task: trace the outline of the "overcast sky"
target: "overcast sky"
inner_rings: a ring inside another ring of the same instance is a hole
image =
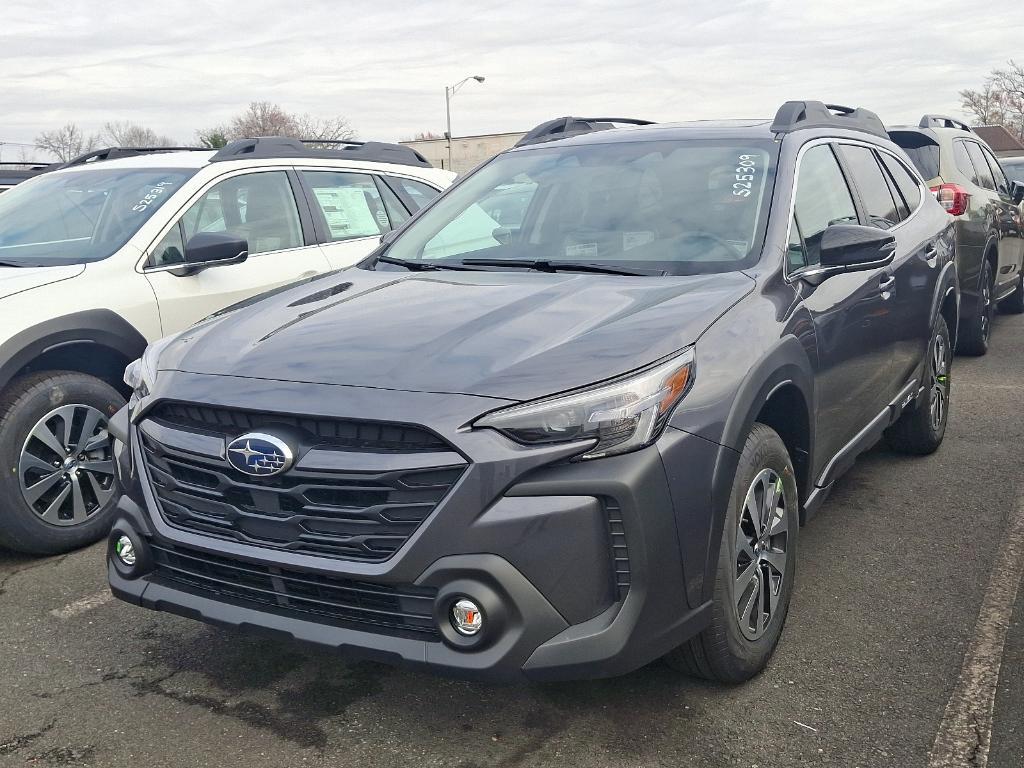
[[[454,135],[524,130],[545,119],[566,114],[634,116],[658,120],[769,116],[786,99],[818,99],[873,108],[888,122],[916,121],[926,111],[960,115],[958,90],[979,85],[988,71],[1015,56],[1024,60],[1024,7],[1019,0],[902,0],[839,2],[784,0],[559,3],[552,0],[365,2],[172,0],[151,5],[99,0],[4,0],[0,12],[0,141],[30,142],[39,131],[72,121],[93,132],[109,120],[134,120],[183,142],[193,142],[195,129],[222,123],[252,100],[271,100],[292,111],[346,116],[362,138],[401,139],[420,131],[444,131],[444,87],[474,73],[486,76],[485,84],[468,83],[452,101]]]

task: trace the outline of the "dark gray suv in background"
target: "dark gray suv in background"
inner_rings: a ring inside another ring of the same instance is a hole
[[[520,143],[455,184],[360,265],[228,310],[148,349],[126,372],[133,400],[111,423],[118,471],[125,490],[110,539],[109,578],[115,595],[132,603],[228,626],[259,628],[378,660],[485,678],[551,679],[619,675],[664,655],[676,668],[721,681],[741,681],[762,670],[780,637],[794,584],[800,526],[819,508],[837,478],[884,433],[899,450],[929,454],[943,439],[948,411],[950,361],[959,312],[951,220],[872,112],[791,101],[769,120],[660,125],[621,120],[564,118],[539,126]],[[521,214],[497,223],[478,203],[511,188],[528,197]]]

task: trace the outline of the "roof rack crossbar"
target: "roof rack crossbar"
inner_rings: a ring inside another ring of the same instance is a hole
[[[404,145],[371,141],[300,139],[281,137],[258,137],[233,140],[211,157],[211,162],[241,159],[272,158],[313,158],[346,159],[424,167],[432,167],[422,154],[410,147]],[[336,144],[339,148],[324,149],[306,146],[307,143],[318,144]]]
[[[23,166],[29,168],[43,168],[53,164],[45,161],[14,161],[0,160],[0,167],[19,166]]]
[[[621,124],[642,126],[654,124],[653,121],[634,118],[596,117],[598,118],[565,116],[544,122],[534,128],[514,145],[517,147],[557,140],[587,133],[614,128],[616,123]]]
[[[974,132],[968,124],[963,121],[946,115],[926,114],[921,119],[919,123],[919,128],[931,128],[935,127],[942,128],[954,128],[970,132]]]
[[[876,113],[863,108],[856,108],[817,101],[788,101],[781,106],[775,116],[770,129],[774,133],[784,133],[807,128],[840,128],[868,133],[885,138],[889,138],[884,126]]]
[[[56,167],[65,168],[82,165],[89,163],[147,154],[183,151],[210,151],[209,147],[170,146],[164,147],[118,147],[114,146],[91,151],[78,156]]]

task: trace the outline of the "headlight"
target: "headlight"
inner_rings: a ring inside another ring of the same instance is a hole
[[[580,458],[587,459],[628,452],[648,445],[658,437],[674,408],[690,388],[694,375],[694,356],[692,347],[681,354],[657,365],[618,381],[490,413],[475,421],[473,426],[497,429],[520,444],[533,445],[592,440],[596,442]]]
[[[155,384],[157,373],[157,362],[160,354],[175,337],[171,336],[159,340],[149,345],[141,358],[134,361],[126,367],[123,379],[125,384],[131,388],[133,394],[131,404],[132,408],[139,401],[149,396]]]

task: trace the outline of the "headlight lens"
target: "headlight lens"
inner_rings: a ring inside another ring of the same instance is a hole
[[[174,337],[166,337],[148,345],[142,357],[132,362],[126,367],[123,378],[125,384],[131,388],[133,394],[130,405],[134,407],[139,401],[149,396],[154,388],[157,374],[157,362],[160,354],[167,345],[172,341]]]
[[[692,347],[678,356],[619,381],[490,413],[474,422],[473,427],[493,428],[522,444],[533,445],[592,440],[597,442],[580,457],[590,459],[632,451],[650,444],[658,437],[674,408],[691,387],[694,375],[694,356]]]

